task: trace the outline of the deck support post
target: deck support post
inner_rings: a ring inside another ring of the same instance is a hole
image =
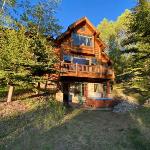
[[[76,62],[76,77],[78,74],[78,64]]]
[[[110,81],[111,80],[107,81],[106,86],[106,94],[107,98],[108,98],[111,91]]]
[[[63,97],[63,101],[64,105],[68,107],[69,105],[69,89],[70,85],[69,82],[64,82],[62,83]]]
[[[88,84],[84,84],[84,95],[87,99],[88,95]]]

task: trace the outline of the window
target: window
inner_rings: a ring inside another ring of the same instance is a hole
[[[74,57],[73,59],[73,63],[75,63],[85,65],[89,65],[89,60],[88,60],[84,58],[82,58]]]
[[[92,46],[92,37],[85,36],[73,33],[72,36],[73,41],[73,45],[80,46],[80,45],[87,46]]]
[[[97,59],[96,58],[92,58],[91,60],[91,64],[94,65],[98,64],[97,63]]]
[[[71,62],[72,58],[70,55],[63,55],[63,60],[66,62]]]

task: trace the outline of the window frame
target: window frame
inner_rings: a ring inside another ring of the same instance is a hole
[[[80,46],[93,47],[93,37],[91,36],[80,34],[76,33],[72,33],[71,35],[72,41],[72,45],[75,46]],[[80,41],[81,39],[82,38],[86,38],[86,41],[88,38],[88,40],[90,40],[90,44],[91,45],[85,44],[87,42],[88,44],[89,41],[87,41],[84,43],[84,45],[82,45]],[[76,37],[78,37],[77,41],[78,39],[78,42],[75,42],[74,40],[76,35]],[[80,37],[81,38],[79,38],[79,37]],[[76,44],[77,43],[79,44]]]

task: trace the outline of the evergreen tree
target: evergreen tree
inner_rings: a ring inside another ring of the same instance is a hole
[[[58,59],[54,51],[53,37],[57,35],[60,31],[60,27],[57,22],[54,15],[54,11],[56,8],[57,1],[48,0],[47,2],[40,0],[35,2],[32,6],[28,5],[27,0],[25,0],[24,5],[20,5],[22,16],[22,18],[19,17],[15,19],[18,21],[12,20],[13,26],[8,26],[11,24],[6,25],[6,23],[2,23],[0,27],[0,56],[0,79],[5,80],[10,87],[8,97],[8,101],[11,101],[14,85],[19,85],[23,83],[33,83],[40,82],[43,78],[45,74],[51,73],[55,71],[54,66]],[[10,15],[9,18],[14,18],[16,17]],[[1,15],[1,20],[3,19]]]
[[[6,82],[9,86],[8,102],[12,101],[11,100],[14,85],[19,84],[21,84],[20,81],[24,81],[29,79],[28,77],[30,73],[30,72],[26,66],[34,63],[34,60],[32,59],[33,55],[32,57],[33,54],[29,48],[30,43],[29,39],[25,36],[25,33],[26,31],[24,27],[19,27],[19,29],[20,30],[16,31],[12,29],[9,29],[1,27],[0,30],[0,55],[0,75],[1,73],[0,79],[2,79],[6,81]]]
[[[123,41],[122,45],[125,46],[125,53],[129,53],[132,55],[133,61],[132,67],[130,68],[130,72],[131,72],[133,77],[132,80],[132,85],[136,87],[140,90],[142,94],[145,94],[143,96],[149,95],[150,83],[150,38],[150,2],[147,0],[139,0],[137,5],[136,7],[132,9],[132,20],[129,25],[129,28],[127,34],[127,38],[124,40]]]
[[[33,73],[37,80],[39,88],[40,86],[40,81],[43,79],[41,79],[44,74],[54,72],[56,73],[55,70],[49,69],[47,67],[51,60],[51,63],[52,61],[54,65],[58,60],[55,54],[55,58],[53,53],[45,53],[45,46],[41,43],[44,43],[41,41],[45,38],[50,40],[51,41],[50,43],[52,47],[53,45],[53,39],[60,34],[60,31],[62,27],[59,24],[58,26],[58,21],[55,17],[55,11],[60,1],[58,0],[45,0],[47,1],[39,0],[33,4],[28,1],[29,0],[24,0],[24,5],[23,3],[24,8],[24,12],[20,15],[22,16],[20,21],[27,27],[28,31],[30,34],[34,39],[31,48],[34,49],[34,53],[37,57],[38,58],[37,61],[38,65],[33,66]],[[50,56],[51,58],[50,60],[47,56]],[[49,67],[50,68],[54,68],[53,66]]]

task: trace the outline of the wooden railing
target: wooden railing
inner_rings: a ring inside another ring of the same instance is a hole
[[[87,78],[89,74],[89,77],[93,75],[93,79],[96,75],[97,78],[101,77],[106,78],[114,78],[114,72],[112,68],[101,66],[103,65],[84,65],[78,64],[68,63],[62,62],[61,65],[61,70],[62,76],[80,76],[84,77],[85,74]]]

